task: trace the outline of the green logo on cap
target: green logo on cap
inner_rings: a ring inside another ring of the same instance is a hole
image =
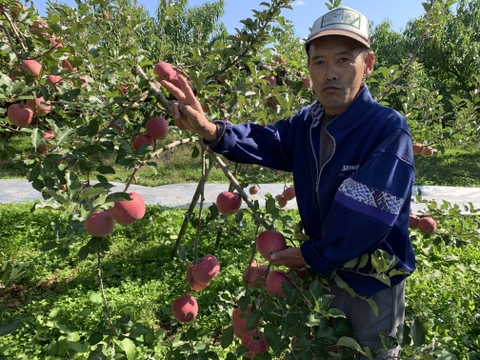
[[[340,25],[345,25],[353,27],[360,30],[361,22],[361,14],[352,10],[346,9],[335,9],[330,12],[324,15],[322,19],[322,22],[320,27],[321,29],[328,26],[337,25],[342,24]]]

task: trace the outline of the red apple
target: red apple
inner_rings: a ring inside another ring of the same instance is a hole
[[[277,84],[277,80],[276,80],[275,76],[271,75],[267,76],[264,78],[269,81],[270,85],[273,87]]]
[[[409,228],[412,229],[416,229],[418,228],[418,224],[420,219],[417,215],[413,214],[410,214],[409,219]]]
[[[51,111],[51,104],[50,100],[44,100],[43,96],[35,99],[29,99],[26,101],[26,105],[32,109],[38,116],[43,116],[47,114]]]
[[[166,62],[160,62],[155,65],[153,73],[156,75],[156,80],[160,82],[161,80],[165,80],[170,81],[174,79],[176,79],[178,73],[177,72],[173,67],[172,65]]]
[[[271,230],[267,230],[262,232],[257,236],[256,243],[256,247],[259,252],[266,260],[270,260],[270,255],[275,252],[283,250],[287,248],[286,240],[282,233],[275,231]]]
[[[173,302],[171,307],[174,318],[179,322],[189,322],[196,318],[198,311],[198,304],[195,297],[188,295],[184,295],[179,297]]]
[[[147,134],[140,134],[136,136],[133,141],[133,145],[134,149],[138,151],[141,146],[146,145],[150,145],[153,149],[155,144],[153,139]]]
[[[130,192],[129,194],[131,199],[130,201],[126,200],[116,201],[110,211],[114,219],[119,223],[123,225],[128,225],[142,218],[145,214],[146,210],[146,206],[144,201],[141,195],[135,192]]]
[[[280,270],[273,270],[268,273],[266,280],[266,287],[267,293],[273,296],[277,295],[285,298],[286,296],[282,288],[284,282],[294,288],[294,283],[290,280],[285,272]]]
[[[433,147],[429,146],[425,146],[422,151],[422,155],[426,157],[429,157],[433,155],[434,151]]]
[[[285,62],[285,60],[280,57],[282,56],[276,56],[274,60],[276,62],[279,64],[284,64]]]
[[[412,144],[413,153],[416,154],[421,154],[424,148],[423,144],[417,142]]]
[[[289,201],[293,200],[295,197],[295,192],[294,188],[290,187],[289,187],[285,189],[284,190],[281,196],[286,200]]]
[[[268,273],[268,265],[260,262],[254,261],[244,269],[244,274],[245,280],[248,285],[253,288],[260,288],[264,285],[266,281],[266,277]]]
[[[87,85],[88,83],[88,81],[87,81],[85,76],[83,75],[79,75],[77,80],[75,81],[80,83],[82,87]]]
[[[310,89],[312,86],[312,82],[310,78],[306,77],[303,77],[301,78],[302,82],[302,88],[305,89]]]
[[[105,237],[109,235],[113,232],[115,221],[112,215],[109,211],[97,210],[92,213],[85,221],[85,229],[88,234],[95,237]]]
[[[204,284],[202,284],[196,281],[192,274],[193,266],[193,265],[189,267],[186,273],[186,278],[187,282],[190,286],[192,289],[197,291],[202,290],[208,286],[209,284],[210,283]]]
[[[220,193],[217,197],[216,202],[217,207],[220,213],[224,215],[228,215],[235,214],[241,208],[242,200],[241,195],[235,192],[225,191]]]
[[[231,319],[233,328],[235,335],[236,335],[240,338],[248,331],[247,326],[247,319],[252,313],[252,308],[249,304],[245,310],[246,311],[242,311],[240,307],[235,308],[233,312],[232,311]]]
[[[44,19],[38,19],[40,20],[35,20],[32,25],[32,32],[33,32],[38,35],[44,35],[48,34],[48,31],[46,29],[50,28],[49,27],[47,23]]]
[[[43,134],[44,138],[48,140],[50,140],[54,138],[55,138],[55,133],[53,131],[49,130],[50,131],[45,131]]]
[[[47,81],[49,84],[54,85],[61,84],[63,80],[62,77],[61,77],[57,75],[47,75]]]
[[[42,65],[37,61],[33,59],[27,59],[21,61],[21,65],[24,70],[25,71],[30,74],[36,77],[39,77],[42,67]]]
[[[109,15],[105,10],[102,15],[104,19],[108,19],[109,17]]]
[[[71,73],[76,71],[77,69],[71,65],[71,63],[66,59],[65,59],[61,61],[61,65]]]
[[[244,355],[252,359],[259,353],[266,353],[269,349],[269,345],[267,341],[263,332],[257,328],[253,330],[246,333],[242,337],[242,345],[246,346],[250,351]]]
[[[281,195],[283,194],[279,194],[275,196],[276,202],[277,200],[278,205],[280,208],[284,208],[287,204],[288,201]]]
[[[259,189],[260,188],[256,185],[254,185],[249,188],[249,193],[252,195],[254,195],[258,193]]]
[[[49,37],[48,39],[50,43],[54,49],[62,48],[63,47],[63,43],[60,41],[61,42],[56,41],[59,40],[63,39],[62,37],[58,37],[52,36],[53,37]],[[62,65],[63,67],[63,64]]]
[[[16,103],[9,106],[7,112],[7,116],[10,122],[14,125],[21,127],[28,126],[32,121],[34,113],[32,109],[22,103]]]
[[[217,276],[220,270],[220,265],[218,259],[214,255],[208,254],[203,256],[200,260],[193,265],[192,272],[193,277],[198,283],[203,284],[209,284],[212,279]]]
[[[119,91],[122,95],[126,95],[128,92],[128,86],[127,86],[123,84],[121,84],[119,90]]]
[[[430,234],[434,232],[437,226],[437,224],[435,220],[430,217],[422,217],[418,222],[418,227],[419,231],[423,234]]]
[[[169,131],[168,127],[168,123],[166,119],[162,117],[154,117],[146,122],[145,126],[146,132],[152,139],[163,139],[167,137]]]

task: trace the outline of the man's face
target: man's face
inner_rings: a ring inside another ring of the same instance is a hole
[[[332,36],[324,36],[311,42],[309,49],[309,62],[308,66],[315,93],[319,101],[324,107],[327,114],[332,115],[336,115],[340,113],[348,107],[355,97],[359,90],[364,77],[368,76],[373,69],[374,57],[373,53],[366,55],[361,46],[357,41],[343,36]]]

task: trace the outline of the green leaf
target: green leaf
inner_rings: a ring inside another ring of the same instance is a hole
[[[131,339],[127,338],[124,338],[119,344],[120,348],[126,353],[127,357],[127,359],[135,359],[136,355],[136,348],[134,343]]]
[[[340,338],[337,343],[337,346],[341,346],[356,350],[357,351],[363,353],[362,349],[356,340],[350,337],[344,336]]]
[[[102,166],[97,167],[97,171],[102,174],[115,174],[115,169],[113,167],[109,166],[102,165]]]
[[[11,334],[15,332],[19,327],[21,323],[21,320],[19,319],[14,319],[14,320],[8,323],[4,324],[0,327],[0,336],[3,336]]]
[[[220,343],[223,349],[225,349],[231,345],[233,341],[234,332],[233,327],[234,326],[229,326],[229,327],[223,330],[222,335],[220,341]]]
[[[264,329],[264,333],[268,343],[273,349],[275,349],[279,346],[281,339],[277,326],[273,324],[267,324]]]

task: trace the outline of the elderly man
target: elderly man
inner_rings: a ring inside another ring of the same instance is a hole
[[[219,120],[211,122],[207,120],[199,103],[184,78],[180,78],[181,89],[163,81],[162,85],[178,98],[172,109],[175,123],[199,134],[211,149],[236,162],[253,163],[293,173],[298,208],[308,239],[299,247],[292,247],[273,254],[270,260],[273,265],[294,268],[307,266],[322,274],[336,272],[360,297],[353,297],[343,289],[335,287],[331,290],[335,296],[332,306],[341,309],[352,324],[354,336],[362,347],[367,347],[381,359],[390,359],[398,355],[399,349],[383,349],[379,334],[394,335],[398,325],[404,322],[404,279],[415,270],[415,259],[408,231],[411,192],[414,178],[414,170],[411,138],[405,118],[395,110],[380,104],[373,99],[363,79],[372,73],[375,57],[370,48],[369,25],[366,17],[351,8],[337,7],[317,19],[305,44],[309,71],[317,101],[302,108],[290,118],[265,126],[249,123],[233,125]],[[372,275],[372,264],[356,269],[344,269],[344,264],[365,254],[371,255],[375,250],[382,250],[397,259],[395,275],[391,276],[389,286]],[[371,297],[378,305],[377,315],[362,297]]]

